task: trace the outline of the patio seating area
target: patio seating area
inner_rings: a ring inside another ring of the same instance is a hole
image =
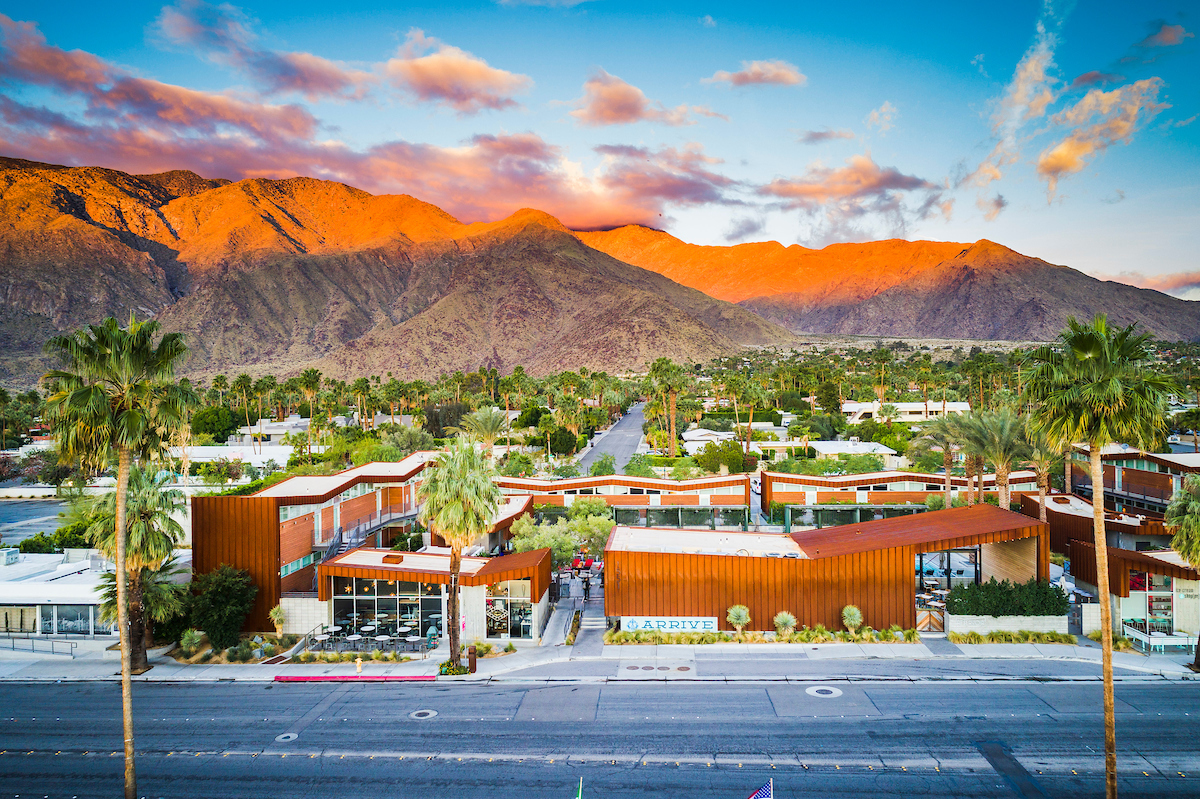
[[[1122,627],[1124,636],[1134,642],[1135,646],[1146,652],[1154,652],[1165,653],[1165,647],[1171,647],[1182,648],[1190,653],[1194,653],[1200,637],[1180,631],[1174,631],[1165,625],[1140,623],[1136,621],[1132,623],[1124,623]]]
[[[358,626],[350,625],[324,625],[307,634],[304,649],[313,652],[370,652],[379,651],[384,653],[419,654],[423,657],[431,650],[436,649],[440,643],[440,637],[433,628],[427,636],[420,635],[416,627],[399,619],[382,618]]]

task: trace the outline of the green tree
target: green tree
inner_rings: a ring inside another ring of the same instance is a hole
[[[489,460],[484,458],[471,442],[462,439],[456,441],[425,470],[425,478],[418,488],[418,499],[423,503],[418,520],[443,538],[451,548],[447,630],[449,635],[451,665],[456,669],[461,665],[459,646],[459,581],[462,550],[487,533],[500,502],[501,492],[493,479],[496,473]]]
[[[191,600],[191,620],[194,625],[206,633],[214,650],[220,651],[237,645],[246,617],[252,608],[259,589],[248,572],[221,563],[217,568],[196,578],[193,584],[193,596]]]
[[[433,437],[423,429],[414,427],[401,427],[385,434],[381,438],[381,443],[386,446],[393,447],[401,453],[401,459],[419,451],[432,451],[436,445]]]
[[[234,415],[228,408],[220,406],[199,409],[191,418],[191,431],[193,435],[210,435],[217,443],[225,443],[230,435],[237,430],[238,424]]]
[[[656,390],[667,399],[664,403],[668,424],[668,456],[674,458],[677,452],[677,406],[678,396],[690,383],[690,377],[682,367],[665,357],[660,357],[651,365],[650,378]]]
[[[1057,466],[1061,456],[1055,447],[1051,446],[1044,432],[1029,422],[1029,417],[1026,417],[1027,422],[1026,436],[1029,443],[1029,450],[1024,459],[1024,464],[1035,472],[1039,496],[1039,519],[1042,523],[1047,521],[1046,499],[1050,489],[1050,475]]]
[[[52,338],[46,349],[62,361],[61,368],[49,371],[42,379],[52,392],[46,402],[46,418],[54,430],[62,457],[69,462],[80,462],[98,471],[107,467],[114,453],[118,464],[114,504],[116,581],[118,604],[118,627],[121,639],[121,673],[126,799],[136,799],[131,676],[131,652],[126,573],[127,504],[130,473],[135,459],[147,460],[162,453],[175,429],[183,422],[187,408],[198,400],[191,388],[170,383],[176,366],[188,352],[181,334],[172,333],[153,343],[160,326],[156,321],[139,321],[132,315],[125,329],[113,318],[73,333]]]
[[[615,461],[615,457],[609,453],[604,453],[597,458],[592,464],[589,472],[591,476],[599,476],[612,475],[616,474]]]
[[[1142,446],[1158,437],[1165,424],[1166,397],[1176,388],[1171,380],[1147,369],[1152,359],[1149,334],[1136,332],[1135,325],[1112,329],[1102,313],[1089,324],[1071,318],[1055,344],[1040,347],[1029,356],[1032,367],[1023,400],[1032,406],[1033,423],[1057,449],[1064,450],[1080,440],[1088,443],[1093,494],[1095,551],[1102,632],[1106,770],[1106,795],[1112,799],[1117,795],[1115,726],[1112,662],[1112,622],[1103,494],[1102,447],[1119,442]]]
[[[624,468],[624,474],[628,476],[647,478],[655,478],[659,476],[654,471],[650,462],[646,455],[636,454],[629,459]]]
[[[570,563],[578,549],[579,542],[574,532],[569,529],[567,520],[560,518],[551,524],[536,524],[528,513],[513,522],[511,530],[513,537],[510,542],[513,551],[518,553],[542,549],[550,549],[552,568],[556,570]]]
[[[173,554],[155,568],[144,567],[137,576],[141,592],[141,600],[145,621],[145,647],[153,646],[153,624],[166,622],[178,616],[184,611],[187,586],[180,581],[189,574],[189,569],[179,566]],[[100,616],[103,621],[110,623],[116,622],[117,611],[115,586],[116,580],[115,573],[106,573],[102,578]]]
[[[242,373],[235,378],[230,387],[232,392],[241,397],[248,432],[252,432],[251,428],[249,394],[252,392],[253,383],[252,379],[247,373]]]
[[[952,481],[953,453],[958,441],[958,431],[947,417],[940,416],[922,424],[920,437],[913,440],[911,447],[920,453],[937,451],[941,453],[943,467],[945,476],[944,507],[948,508],[952,506]]]
[[[1200,569],[1200,475],[1190,474],[1185,477],[1181,489],[1175,492],[1167,508],[1164,521],[1167,528],[1173,531],[1172,549],[1195,568]],[[1200,671],[1200,647],[1196,647],[1194,670]]]
[[[985,411],[975,414],[966,414],[961,418],[963,431],[971,449],[991,462],[995,468],[999,507],[1009,509],[1011,500],[1009,478],[1013,465],[1026,459],[1030,450],[1025,434],[1025,421],[1010,408],[1001,408],[994,411]]]
[[[491,459],[494,446],[496,439],[509,435],[509,421],[507,413],[493,407],[479,409],[462,417],[458,425],[447,429],[455,433],[464,435],[483,444],[484,457]]]
[[[817,405],[827,414],[840,416],[842,412],[842,405],[841,394],[838,384],[826,381],[819,384],[815,394]]]
[[[181,490],[168,487],[171,477],[163,472],[159,477],[142,468],[135,466],[130,469],[127,505],[127,538],[125,555],[131,648],[131,670],[140,673],[149,668],[146,650],[153,639],[143,599],[144,587],[141,579],[144,573],[157,571],[171,556],[183,537],[182,525],[172,516],[186,512],[186,498]],[[116,498],[112,493],[96,497],[89,514],[95,519],[88,528],[88,536],[92,544],[109,558],[114,558],[116,541]]]

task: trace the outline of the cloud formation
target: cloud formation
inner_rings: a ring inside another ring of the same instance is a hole
[[[644,121],[657,122],[671,126],[682,126],[695,124],[692,114],[726,119],[705,106],[688,106],[684,104],[668,109],[660,102],[649,100],[642,90],[598,68],[584,84],[582,97],[573,102],[576,108],[568,113],[582,126],[596,127],[636,123]]]
[[[844,129],[833,130],[828,128],[821,130],[810,130],[801,132],[798,141],[804,144],[818,144],[826,141],[846,139],[854,139],[855,135],[852,131]]]
[[[1123,80],[1123,76],[1112,73],[1107,73],[1095,70],[1084,73],[1075,78],[1070,85],[1072,89],[1090,87],[1099,84],[1105,84]]]
[[[945,199],[945,187],[916,176],[904,174],[894,167],[881,168],[868,153],[851,157],[842,168],[830,168],[815,163],[802,176],[777,179],[758,189],[759,194],[778,199],[785,208],[798,209],[811,218],[816,218],[809,240],[816,243],[855,239],[877,235],[877,231],[866,228],[876,220],[882,222],[886,235],[904,236],[910,223],[940,214],[949,218],[953,201]]]
[[[1056,124],[1073,127],[1072,132],[1067,137],[1047,148],[1039,155],[1036,165],[1037,174],[1046,181],[1049,196],[1054,197],[1060,178],[1080,172],[1094,156],[1116,143],[1128,143],[1137,129],[1170,105],[1158,102],[1158,94],[1163,85],[1161,78],[1149,78],[1106,92],[1100,89],[1092,89],[1073,106],[1055,115],[1051,120]]]
[[[724,234],[724,237],[727,241],[734,242],[743,240],[759,234],[765,229],[765,222],[762,218],[747,217],[737,219],[733,219]]]
[[[1150,48],[1176,46],[1181,44],[1187,39],[1195,37],[1194,33],[1186,31],[1183,25],[1171,25],[1162,21],[1154,23],[1158,29],[1139,42],[1135,46],[1143,48]]]
[[[699,21],[702,26],[709,28],[715,28],[717,24],[711,15],[706,15],[701,17]]]
[[[381,69],[393,85],[421,100],[446,104],[462,114],[472,114],[487,109],[497,110],[517,106],[512,95],[527,91],[534,83],[529,77],[493,67],[479,57],[426,35],[419,29],[413,28],[408,34],[405,43],[396,57],[388,60]]]
[[[152,28],[166,42],[198,51],[211,61],[229,67],[249,76],[266,95],[297,91],[311,101],[325,98],[360,99],[378,79],[371,73],[350,68],[336,62],[304,52],[277,52],[259,47],[249,19],[239,10],[227,4],[215,6],[201,0],[184,0],[176,5],[165,7]]]
[[[883,133],[892,128],[894,119],[898,113],[898,109],[888,101],[885,101],[882,106],[871,111],[863,122],[869,127],[878,127],[880,132]]]
[[[732,86],[763,85],[804,85],[808,78],[794,65],[782,60],[742,61],[742,69],[736,72],[720,70],[710,77],[702,79],[701,83],[727,83]]]
[[[49,46],[36,26],[0,15],[0,151],[7,155],[65,164],[100,165],[141,174],[188,168],[211,178],[279,178],[304,175],[344,182],[374,192],[403,192],[436,204],[465,221],[495,220],[523,207],[542,208],[575,228],[600,227],[632,223],[657,224],[671,206],[734,202],[725,195],[737,183],[715,171],[719,160],[705,155],[697,144],[678,149],[602,148],[603,167],[589,174],[562,149],[531,133],[474,136],[453,147],[394,139],[358,150],[328,137],[320,122],[302,107],[258,102],[220,93],[202,92],[135,76],[93,55]],[[21,96],[52,88],[69,111],[49,110]]]

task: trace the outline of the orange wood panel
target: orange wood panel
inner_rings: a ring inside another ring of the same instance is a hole
[[[280,566],[287,564],[304,557],[312,552],[313,547],[314,523],[314,514],[309,513],[304,516],[282,522],[279,527],[280,543]]]
[[[193,570],[196,575],[205,574],[224,564],[247,571],[258,588],[256,599],[244,626],[246,631],[265,631],[274,629],[267,612],[280,601],[280,560],[279,499],[274,497],[198,496],[192,499]]]

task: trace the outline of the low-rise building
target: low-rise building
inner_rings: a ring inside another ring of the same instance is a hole
[[[810,476],[768,471],[762,474],[761,508],[766,512],[773,501],[785,505],[807,505],[846,502],[877,504],[892,504],[909,502],[924,503],[930,495],[945,494],[945,475],[914,472],[890,471],[860,474]],[[1022,492],[1037,492],[1036,475],[1033,471],[1014,471],[1009,476],[1009,483],[1014,499]],[[969,487],[967,477],[953,476],[950,477],[952,497],[965,499]],[[985,474],[982,479],[985,496],[997,494],[995,474]]]
[[[1200,453],[1152,453],[1124,444],[1115,444],[1104,447],[1101,452],[1104,481],[1103,493],[1105,506],[1111,510],[1162,515],[1175,491],[1180,490],[1185,475],[1200,473]],[[1091,499],[1093,492],[1089,461],[1089,446],[1080,443],[1071,450],[1071,490]]]
[[[854,402],[848,401],[842,403],[842,411],[849,424],[859,424],[868,420],[879,420],[883,406],[889,405],[895,408],[895,413],[890,416],[890,421],[903,424],[910,424],[945,415],[964,414],[970,412],[970,404],[966,402],[948,402],[932,401],[928,403],[922,402]]]

